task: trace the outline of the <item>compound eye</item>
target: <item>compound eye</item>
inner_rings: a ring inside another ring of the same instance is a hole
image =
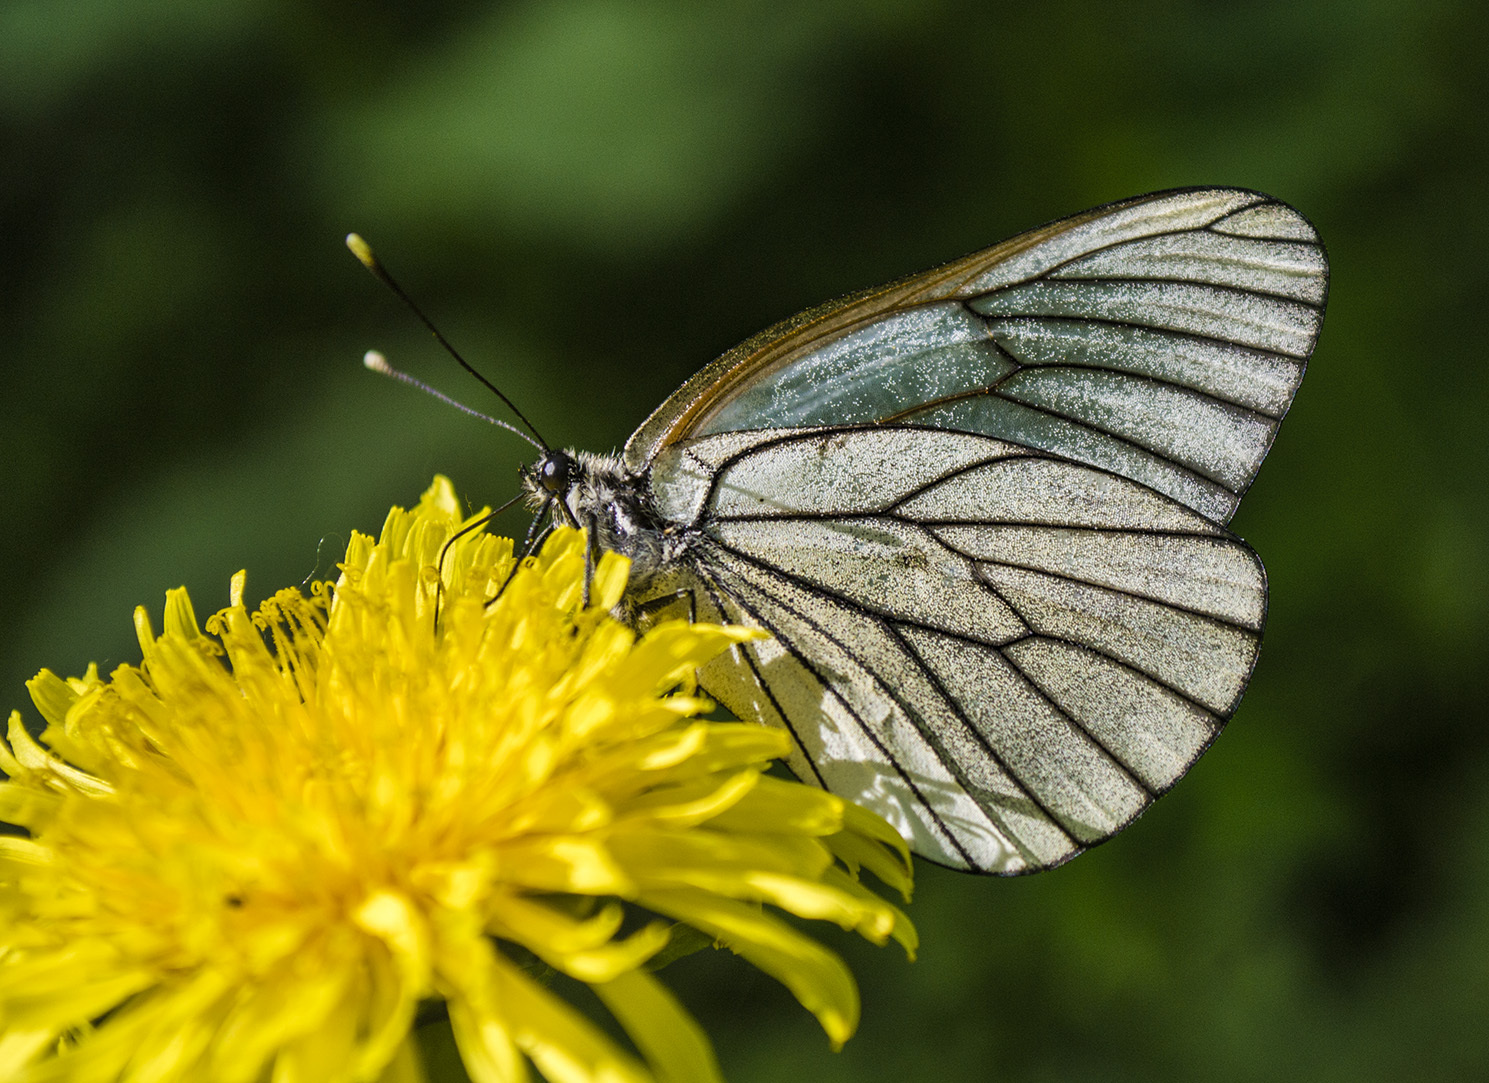
[[[544,458],[538,465],[538,477],[543,487],[551,493],[562,494],[568,489],[573,469],[573,462],[569,456],[560,452],[555,452]]]

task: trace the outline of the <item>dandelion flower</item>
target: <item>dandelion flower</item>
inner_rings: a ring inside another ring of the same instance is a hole
[[[906,848],[885,822],[827,793],[762,773],[787,747],[783,734],[753,725],[704,721],[689,678],[697,665],[754,632],[673,622],[639,637],[608,615],[625,586],[626,562],[607,553],[594,572],[594,605],[583,607],[583,535],[558,530],[490,605],[512,566],[511,544],[462,524],[452,486],[440,477],[413,511],[393,509],[378,540],[354,534],[337,583],[281,592],[250,614],[235,576],[229,606],[200,629],[184,589],[169,593],[161,635],[136,613],[143,663],[63,681],[46,670],[28,685],[48,728],[36,741],[14,713],[0,751],[0,815],[27,833],[0,838],[0,1078],[11,1081],[120,1080],[311,1083],[422,1078],[413,1029],[420,1007],[443,1002],[465,1068],[478,1083],[528,1080],[531,1064],[553,1082],[717,1079],[709,1042],[652,971],[680,929],[727,947],[784,983],[839,1044],[857,1025],[856,986],[840,959],[773,911],[830,921],[879,943],[893,937],[912,951],[914,933],[901,913],[858,881],[861,868],[905,894],[910,884]],[[556,972],[590,986],[630,1040],[624,1046],[554,992],[544,975]]]

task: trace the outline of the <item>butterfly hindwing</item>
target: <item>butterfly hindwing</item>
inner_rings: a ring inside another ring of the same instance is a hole
[[[685,459],[709,486],[701,501],[691,492],[663,513],[690,515],[697,533],[686,562],[706,611],[771,631],[772,640],[744,647],[699,674],[706,690],[739,714],[785,726],[798,741],[798,772],[887,816],[925,856],[952,866],[1006,873],[1049,867],[1116,832],[1182,775],[1227,719],[1251,670],[1263,618],[1264,577],[1252,551],[1222,528],[1172,500],[1109,472],[976,435],[895,426],[710,437],[679,446],[659,467],[671,479]]]

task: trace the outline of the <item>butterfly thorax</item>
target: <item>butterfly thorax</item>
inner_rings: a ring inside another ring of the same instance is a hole
[[[619,456],[578,451],[553,452],[523,472],[522,479],[529,503],[536,511],[556,496],[568,513],[557,516],[592,531],[598,547],[623,555],[631,561],[630,592],[644,587],[670,559],[674,559],[682,543],[653,510],[644,478],[628,470]]]

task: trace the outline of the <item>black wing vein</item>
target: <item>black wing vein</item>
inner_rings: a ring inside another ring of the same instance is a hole
[[[1085,842],[1073,834],[1061,817],[1033,795],[1032,787],[1009,767],[987,739],[982,737],[961,708],[959,701],[951,694],[920,651],[890,624],[887,631],[917,660],[921,669],[971,732],[978,734],[980,741],[999,765],[1014,779],[1037,806],[1077,847],[1077,853],[1093,844]],[[1113,764],[1135,785],[1143,791],[1149,802],[1156,795],[1134,772],[1131,767],[1051,698],[1046,691],[1001,649],[963,637],[957,637],[998,654],[1023,680],[1026,685],[1062,720],[1067,723]],[[948,634],[934,629],[928,629],[942,635]]]
[[[980,649],[998,650],[996,645],[971,637],[950,632],[921,622],[871,610],[853,600],[712,538],[711,543],[730,555],[771,575],[778,576],[805,591],[827,597],[876,625],[897,641],[904,642],[891,623],[905,625],[964,641]],[[1005,761],[968,720],[957,701],[945,689],[941,681],[919,658],[919,653],[912,651],[922,675],[933,685],[956,717],[986,750],[993,761],[1041,812],[1064,831],[1058,820],[1034,795],[1030,787]],[[929,741],[937,743],[911,704],[880,674],[858,656],[851,646],[825,628],[821,624],[778,598],[773,601],[786,608],[847,654],[872,675]],[[955,767],[954,761],[943,756],[943,761],[957,776],[964,789],[968,788],[967,780]],[[833,686],[815,667],[808,665],[827,688]],[[807,655],[793,648],[793,653],[806,664]],[[865,729],[880,751],[889,752]]]
[[[1156,323],[1141,323],[1133,320],[1087,315],[1074,316],[1061,313],[1028,313],[1000,314],[992,316],[978,314],[981,318],[1008,321],[1064,320],[1074,322],[1152,331],[1199,341],[1231,346],[1240,349],[1272,354],[1294,362],[1305,362],[1310,354],[1295,354],[1229,338]]]
[[[936,807],[904,769],[890,750],[886,748],[852,704],[834,690],[833,694],[852,717],[862,733],[884,756],[934,821],[938,830],[947,838],[969,867],[978,867],[976,863],[938,812]],[[772,634],[826,689],[833,690],[833,682],[820,671],[808,653],[796,648],[788,636],[734,592],[726,592],[735,605],[747,613],[756,624]],[[805,613],[776,597],[775,602],[852,657],[854,651]],[[876,680],[912,721],[919,722],[917,715],[909,709],[890,685],[875,673]],[[769,683],[756,667],[751,666],[764,688],[769,689]],[[717,569],[712,569],[709,574],[717,584],[721,576]],[[965,781],[958,771],[952,771],[965,790]],[[1023,850],[1022,844],[1010,835],[1009,842]],[[782,574],[776,569],[762,565],[770,574]],[[699,565],[705,564],[707,557],[700,554]],[[772,705],[779,709],[778,701],[772,696]],[[788,716],[782,710],[779,715],[784,721]],[[1024,789],[1010,772],[1009,777]],[[1025,853],[1025,860],[1031,860],[1033,856]],[[1038,803],[1024,790],[1031,802]],[[943,758],[949,769],[953,766]],[[741,558],[758,565],[757,561]],[[865,670],[872,673],[868,666],[864,665]],[[806,748],[798,741],[798,748]]]
[[[1317,311],[1323,308],[1321,304],[1289,295],[1195,277],[1147,276],[1123,276],[1106,274],[1051,276],[1050,271],[1017,284],[1021,286],[1036,282],[1090,284],[1110,283],[1119,284],[1142,284],[1188,286],[1199,286],[1229,293],[1242,294],[1266,301],[1272,301]],[[989,296],[1017,287],[1007,286],[977,296]],[[1158,329],[1178,332],[1178,329],[1151,325]]]

